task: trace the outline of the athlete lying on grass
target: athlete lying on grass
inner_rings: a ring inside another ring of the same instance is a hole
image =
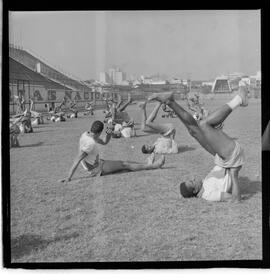
[[[110,120],[114,122],[115,123],[122,124],[123,122],[130,123],[128,124],[134,123],[133,119],[131,118],[130,117],[126,111],[125,111],[128,105],[130,105],[132,101],[131,95],[129,93],[126,103],[123,104],[122,98],[120,94],[118,97],[118,101],[115,105],[114,101],[110,107],[110,110],[106,113],[104,122],[108,122]]]
[[[100,138],[104,125],[101,121],[95,121],[92,125],[90,131],[84,132],[81,136],[79,143],[79,151],[78,155],[75,159],[73,164],[70,170],[67,178],[59,181],[63,182],[70,181],[75,171],[80,163],[81,163],[84,169],[88,171],[91,177],[96,176],[100,176],[119,172],[124,171],[134,171],[156,169],[160,168],[164,165],[165,161],[165,157],[163,156],[158,160],[154,162],[154,157],[148,159],[148,163],[136,163],[125,161],[115,160],[117,161],[105,160],[99,158],[99,153],[98,144],[103,145],[107,145],[111,138],[112,129],[108,127],[104,140]]]
[[[147,101],[139,103],[139,107],[141,108],[142,112],[142,119],[141,130],[146,133],[153,133],[162,135],[154,143],[150,145],[145,143],[142,147],[142,152],[145,154],[157,153],[162,154],[178,153],[178,146],[174,139],[176,131],[175,127],[170,123],[165,123],[161,124],[154,122],[157,116],[159,110],[162,104],[163,103],[159,102],[157,104],[149,116],[148,118],[146,112],[146,107]]]
[[[156,100],[160,102],[165,103],[174,111],[187,128],[192,137],[194,137],[201,145],[207,151],[215,157],[215,165],[216,165],[203,181],[199,181],[194,180],[192,181],[180,183],[180,191],[183,197],[187,198],[192,197],[199,197],[211,201],[239,201],[241,197],[238,182],[238,174],[244,162],[243,150],[238,143],[223,132],[221,128],[216,128],[217,125],[221,124],[237,106],[248,106],[248,89],[245,87],[240,87],[239,94],[235,96],[232,100],[202,120],[197,121],[174,100],[173,93],[169,93],[161,95],[155,94],[148,99],[151,100]]]

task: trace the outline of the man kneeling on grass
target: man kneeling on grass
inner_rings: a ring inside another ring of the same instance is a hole
[[[63,182],[70,181],[75,171],[80,163],[81,163],[84,169],[88,171],[91,177],[104,175],[111,174],[123,171],[134,171],[156,169],[160,168],[164,165],[165,161],[165,157],[163,155],[159,160],[155,161],[153,157],[148,159],[147,163],[137,163],[125,161],[116,160],[116,161],[107,160],[103,160],[99,158],[98,144],[105,145],[110,141],[112,133],[112,129],[107,127],[105,139],[103,141],[100,137],[104,127],[104,124],[100,121],[94,121],[89,132],[84,132],[81,136],[79,143],[79,154],[75,159],[73,164],[70,170],[67,178],[59,181]]]
[[[232,111],[239,106],[248,106],[248,89],[245,87],[240,87],[239,93],[229,102],[210,114],[204,119],[197,121],[192,117],[193,116],[181,107],[174,99],[173,93],[162,94],[155,94],[148,99],[151,100],[156,100],[160,102],[165,103],[174,111],[187,128],[192,137],[194,137],[206,151],[215,156],[215,166],[206,177],[203,181],[196,181],[182,182],[180,185],[180,193],[184,198],[195,197],[199,197],[209,201],[240,201],[240,192],[238,184],[238,174],[244,162],[243,150],[237,142],[226,134],[223,131],[218,125],[222,124]]]

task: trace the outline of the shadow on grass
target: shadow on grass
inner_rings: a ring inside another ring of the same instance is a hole
[[[239,185],[240,191],[243,196],[244,199],[248,199],[254,195],[259,192],[261,192],[261,181],[252,181],[247,177],[239,177]]]
[[[15,260],[21,258],[21,257],[29,254],[33,251],[35,251],[46,248],[48,245],[54,242],[62,241],[78,237],[79,233],[75,232],[74,233],[58,236],[55,237],[51,239],[43,239],[40,235],[26,234],[20,235],[19,237],[11,239],[11,256],[12,260]]]
[[[20,148],[33,147],[41,146],[44,142],[39,142],[34,144],[24,145],[20,146]]]
[[[37,134],[49,132],[56,131],[56,129],[48,129],[44,128],[44,130],[35,130],[35,129],[34,127],[34,132],[31,134]]]
[[[115,172],[110,174],[106,174],[102,175],[102,177],[104,176],[108,176],[120,174],[127,173],[133,173],[131,174],[143,171],[148,171],[159,170],[157,169],[152,169],[150,170],[140,170],[136,171],[124,170]],[[171,167],[166,167],[158,168],[163,170],[170,169],[175,169],[175,167],[173,166]]]
[[[178,146],[178,153],[181,153],[194,150],[197,148],[186,146]]]

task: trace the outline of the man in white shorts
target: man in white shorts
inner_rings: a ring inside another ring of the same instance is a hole
[[[135,126],[134,128],[134,123],[128,123],[124,122],[121,124],[115,124],[114,127],[112,137],[114,138],[118,138],[122,137],[127,138],[135,137],[136,135]],[[108,124],[112,124],[112,120],[111,122]]]
[[[223,132],[221,128],[216,128],[216,126],[221,124],[236,107],[248,105],[248,89],[242,86],[239,90],[239,93],[229,102],[214,112],[210,114],[203,120],[197,121],[174,100],[173,93],[169,93],[161,95],[155,94],[148,99],[151,100],[156,100],[160,102],[165,103],[174,111],[187,128],[192,137],[194,137],[201,145],[204,148],[215,157],[215,166],[212,171],[208,174],[204,180],[200,181],[195,180],[181,183],[180,186],[180,192],[184,198],[195,197],[200,197],[209,201],[240,201],[241,197],[238,182],[238,174],[244,162],[244,155],[243,150],[237,142]]]
[[[103,130],[104,126],[101,121],[94,121],[89,132],[84,132],[81,136],[79,143],[79,151],[78,155],[75,159],[73,164],[70,170],[67,178],[59,181],[63,182],[70,181],[75,171],[80,163],[81,163],[84,169],[88,171],[91,177],[96,176],[101,176],[116,173],[122,171],[134,171],[156,169],[160,168],[164,165],[165,161],[165,157],[163,156],[158,160],[145,163],[137,163],[125,161],[118,161],[104,160],[99,158],[99,153],[98,144],[105,145],[109,142],[111,138],[112,131],[109,127],[106,131],[106,135],[104,140],[101,139],[100,136]]]
[[[159,102],[158,103],[148,118],[146,112],[146,107],[147,101],[146,101],[139,104],[139,106],[142,110],[142,120],[141,129],[143,132],[150,133],[161,134],[162,137],[158,138],[153,145],[145,144],[142,147],[142,151],[144,154],[159,153],[161,154],[166,153],[178,153],[178,146],[174,139],[176,131],[175,127],[171,123],[167,123],[159,124],[154,121],[160,108],[163,103]]]

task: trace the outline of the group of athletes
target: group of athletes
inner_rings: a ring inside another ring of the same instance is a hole
[[[179,147],[175,140],[176,129],[172,123],[157,123],[156,118],[161,107],[167,113],[171,113],[170,117],[178,117],[187,129],[191,137],[195,138],[202,147],[214,157],[215,166],[203,180],[191,180],[179,183],[181,196],[185,198],[196,197],[211,201],[240,201],[241,197],[238,180],[239,172],[244,162],[244,153],[243,149],[236,140],[228,136],[223,130],[224,120],[238,107],[247,107],[249,89],[245,84],[241,84],[237,94],[230,101],[211,113],[205,109],[199,100],[199,96],[187,99],[187,108],[193,112],[185,110],[183,106],[175,101],[175,92],[153,94],[145,101],[137,104],[141,114],[141,131],[148,134],[158,134],[159,138],[150,144],[144,144],[141,149],[142,153],[149,155],[144,163],[136,163],[129,161],[100,159],[99,146],[108,144],[112,138],[127,138],[136,137],[135,123],[133,118],[127,113],[126,108],[133,103],[130,94],[125,104],[120,95],[116,103],[113,99],[106,101],[106,108],[103,121],[97,120],[93,122],[89,130],[82,134],[79,141],[79,151],[69,171],[67,178],[59,180],[66,183],[71,180],[73,175],[80,163],[88,173],[90,177],[106,175],[124,171],[137,171],[163,168],[165,161],[165,154],[178,153]],[[33,132],[32,123],[40,124],[45,122],[42,114],[32,110],[34,100],[30,100],[30,108],[14,116],[10,126],[10,141],[12,146],[19,146],[17,136],[20,132],[29,133]],[[74,100],[68,109],[70,114],[61,110],[66,103],[64,99],[58,107],[48,108],[48,119],[57,122],[65,121],[65,117],[77,117],[78,111]],[[270,127],[269,122],[262,139],[262,150],[270,150]],[[94,115],[94,110],[91,101],[85,105],[84,115]],[[157,103],[148,117],[146,110],[148,103],[153,101]],[[101,137],[103,131],[106,126],[105,136]],[[156,154],[162,155],[156,160]],[[22,102],[18,99],[20,107]]]
[[[70,100],[69,106],[67,103],[67,99],[63,97],[63,99],[59,105],[53,105],[45,104],[46,112],[41,113],[33,110],[34,101],[31,97],[29,100],[29,110],[25,103],[26,103],[23,96],[14,96],[16,100],[17,105],[16,114],[11,117],[9,125],[10,131],[10,147],[19,147],[18,135],[22,133],[34,133],[33,127],[37,126],[40,124],[44,124],[45,117],[53,122],[64,122],[68,118],[78,118],[78,110],[76,100]],[[93,101],[86,103],[85,108],[83,115],[94,115]]]
[[[130,137],[136,137],[136,132],[134,128],[134,120],[130,117],[126,111],[127,106],[133,101],[130,96],[124,105],[121,99],[116,102],[107,102],[107,109],[104,111],[105,117],[104,121],[95,120],[92,124],[89,130],[84,132],[81,136],[79,142],[79,153],[75,158],[66,178],[60,180],[60,182],[66,182],[71,181],[73,175],[80,163],[87,172],[90,177],[106,175],[124,171],[134,171],[158,169],[165,165],[165,158],[164,154],[178,153],[178,146],[175,140],[176,130],[172,123],[156,123],[156,119],[159,109],[164,106],[174,113],[184,125],[187,129],[191,137],[195,138],[202,147],[214,157],[215,166],[203,180],[191,180],[180,183],[180,192],[182,197],[186,198],[195,197],[202,198],[209,201],[240,201],[241,197],[238,180],[239,172],[244,162],[244,153],[243,149],[235,139],[228,136],[223,130],[223,124],[225,120],[236,108],[248,106],[248,95],[249,91],[247,85],[240,85],[238,92],[230,101],[211,113],[200,107],[195,113],[191,113],[175,100],[175,92],[153,94],[145,101],[137,104],[142,116],[141,129],[144,133],[158,134],[161,136],[152,144],[145,144],[141,147],[142,152],[149,155],[144,163],[136,163],[127,161],[117,160],[112,161],[100,158],[99,149],[99,145],[105,145],[109,143],[111,138]],[[148,103],[153,101],[157,102],[151,114],[147,117],[146,110]],[[188,102],[188,108],[192,110],[192,100]],[[156,154],[161,154],[160,158],[156,160]],[[105,134],[102,138],[101,135],[105,127]]]

